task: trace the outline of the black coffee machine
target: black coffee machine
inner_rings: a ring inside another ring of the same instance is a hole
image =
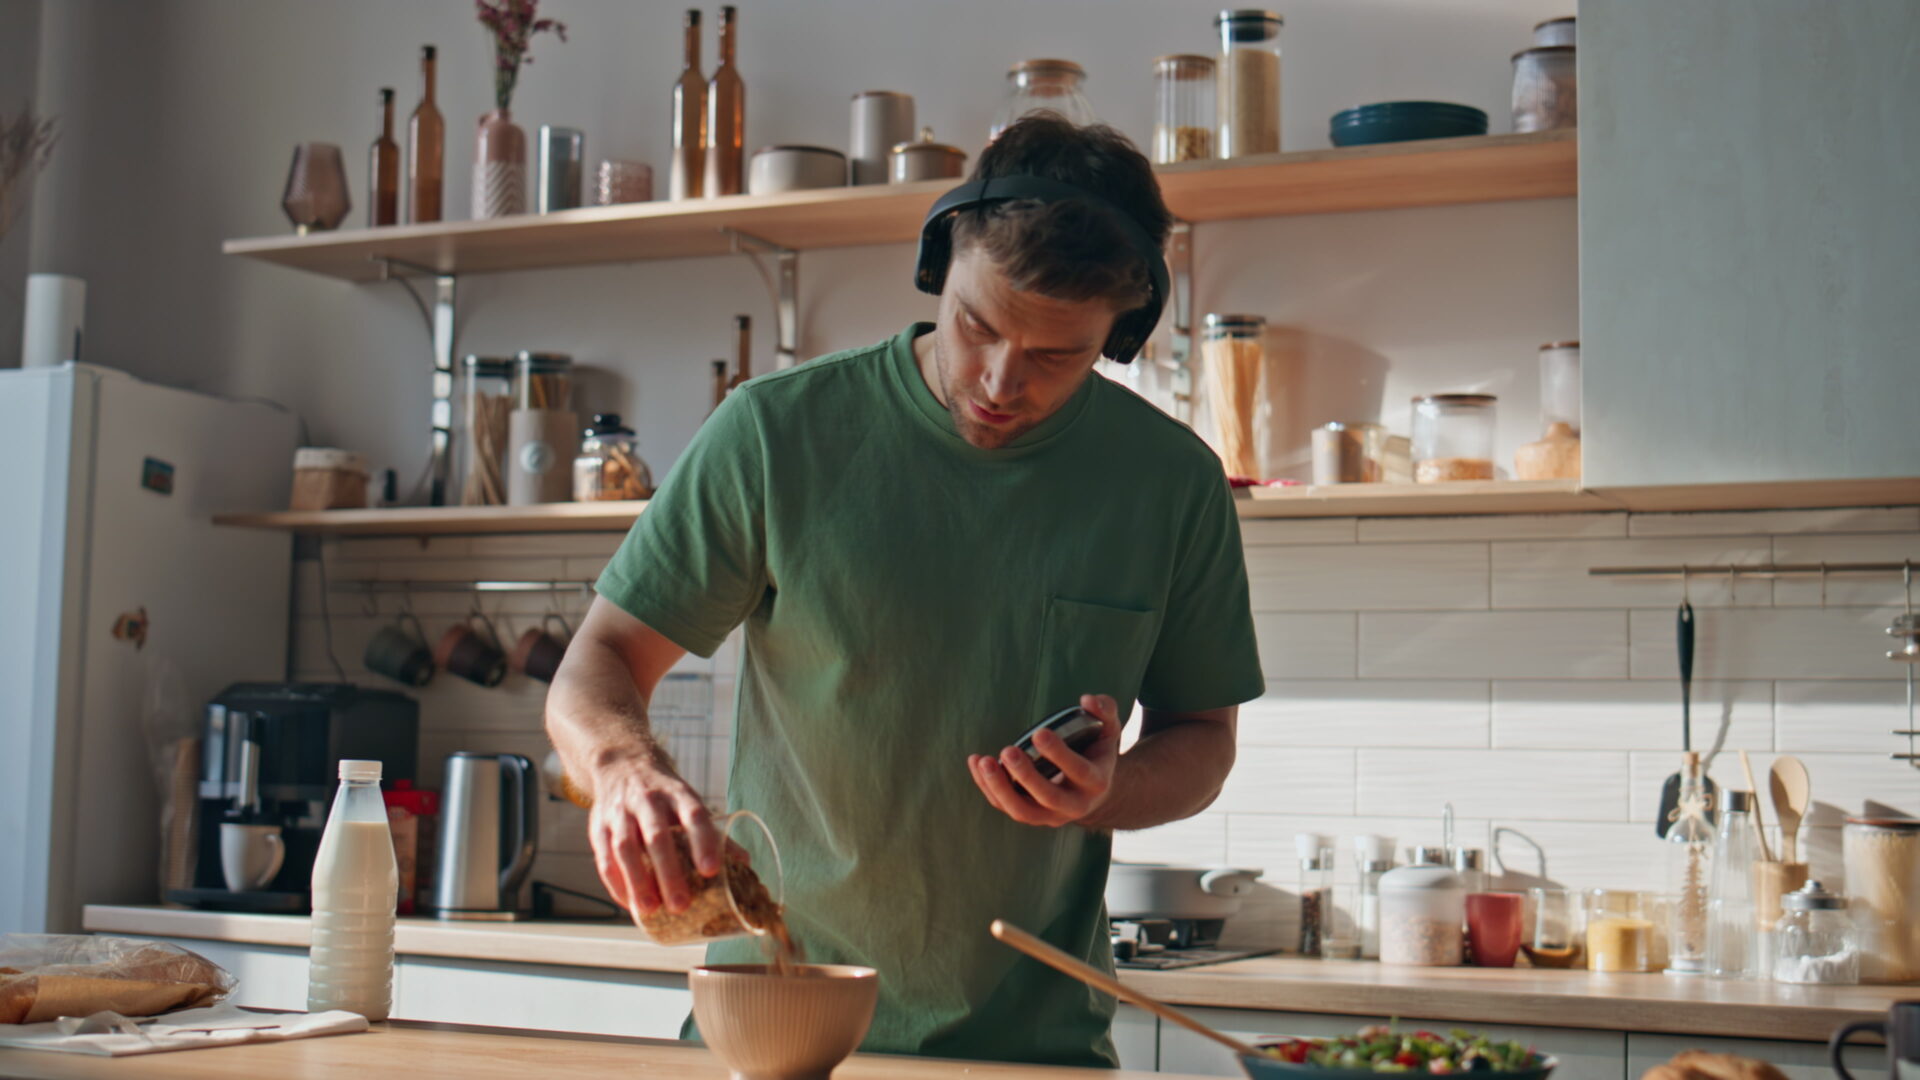
[[[415,780],[418,749],[418,703],[403,694],[336,683],[240,683],[227,688],[206,706],[192,888],[168,890],[167,899],[197,907],[257,912],[304,913],[310,910],[310,879],[318,847],[337,784],[340,759],[369,759],[383,762],[383,781]],[[280,825],[286,858],[266,888],[245,892],[228,891],[220,862],[220,827],[223,820]]]

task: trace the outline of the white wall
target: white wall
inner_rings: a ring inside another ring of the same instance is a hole
[[[491,97],[481,33],[465,0],[150,0],[64,0],[45,6],[41,94],[70,124],[36,213],[33,266],[89,278],[92,358],[161,381],[283,400],[310,419],[314,440],[358,448],[410,475],[423,465],[429,355],[422,322],[398,286],[351,286],[218,255],[221,239],[285,231],[278,200],[293,144],[309,139],[345,146],[356,200],[380,85],[397,87],[403,115],[415,102],[417,45],[441,45],[441,105],[449,120],[448,215],[465,216],[472,125]],[[1534,350],[1541,341],[1577,336],[1573,202],[1555,201],[1212,225],[1200,229],[1201,309],[1266,313],[1308,375],[1284,406],[1282,443],[1304,446],[1304,427],[1335,418],[1406,422],[1406,398],[1416,391],[1492,388],[1506,401],[1502,456],[1536,435]],[[1209,51],[1215,5],[1109,0],[906,4],[890,0],[769,0],[743,9],[741,62],[749,83],[749,143],[845,141],[850,93],[877,86],[911,91],[939,137],[977,147],[1000,104],[1006,66],[1027,56],[1064,55],[1087,65],[1095,110],[1142,142],[1151,122],[1150,58],[1171,51]],[[731,314],[756,315],[760,366],[771,363],[771,310],[757,276],[740,257],[464,279],[460,351],[562,350],[610,371],[585,406],[633,416],[652,464],[664,469],[690,436],[708,392],[707,360],[728,353]],[[1444,5],[1381,0],[1301,0],[1286,6],[1285,144],[1290,150],[1325,146],[1327,117],[1352,103],[1410,97],[1463,101],[1486,109],[1504,132],[1510,53],[1526,44],[1532,22],[1571,10],[1570,0],[1490,0]],[[678,69],[680,5],[659,0],[552,0],[542,8],[572,25],[572,41],[539,40],[514,110],[526,127],[557,121],[585,129],[590,159],[611,153],[665,163],[667,90]],[[805,353],[870,343],[932,308],[908,283],[911,249],[905,245],[810,254],[802,260]]]
[[[0,0],[0,114],[13,115],[34,96],[37,62],[40,0]],[[23,213],[5,239],[0,237],[0,367],[18,365],[25,275],[27,271],[31,218]]]
[[[1808,0],[1611,0],[1582,12],[1581,202],[1587,404],[1586,476],[1594,485],[1913,475],[1920,460],[1913,342],[1920,338],[1920,213],[1914,212],[1913,177],[1920,168],[1920,128],[1909,112],[1920,96],[1920,9],[1907,0],[1859,0],[1837,5]]]

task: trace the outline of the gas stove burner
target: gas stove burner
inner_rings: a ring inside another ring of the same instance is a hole
[[[1217,945],[1226,920],[1150,919],[1112,920],[1111,935],[1117,968],[1169,970],[1224,962],[1275,953],[1278,949],[1221,948]]]

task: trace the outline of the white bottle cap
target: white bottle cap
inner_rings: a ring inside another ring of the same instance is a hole
[[[1304,862],[1309,861],[1317,862],[1323,858],[1330,858],[1332,851],[1332,840],[1325,835],[1312,833],[1297,833],[1296,838],[1296,849],[1298,857]]]
[[[339,778],[344,781],[379,781],[382,777],[382,762],[377,760],[340,759],[338,772]]]

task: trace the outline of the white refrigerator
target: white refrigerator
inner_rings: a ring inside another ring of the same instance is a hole
[[[77,932],[86,903],[153,903],[159,898],[161,794],[149,748],[148,728],[196,729],[204,703],[232,681],[282,679],[286,671],[292,549],[288,534],[213,526],[214,513],[285,507],[298,422],[284,410],[153,385],[109,369],[70,364],[61,367],[0,371],[0,931]]]

